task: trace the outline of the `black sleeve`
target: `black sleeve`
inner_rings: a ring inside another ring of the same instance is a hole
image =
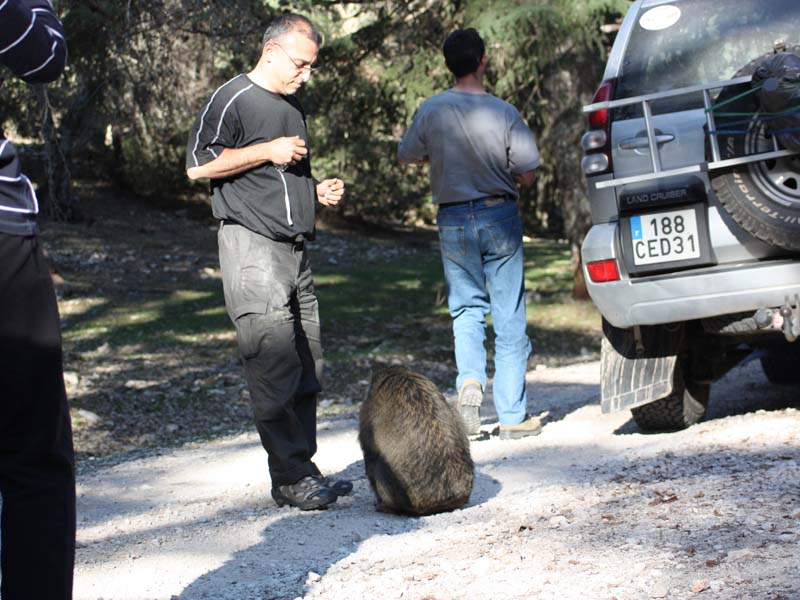
[[[236,98],[245,90],[241,90],[241,82],[234,79],[217,89],[206,102],[190,130],[186,153],[186,168],[200,166],[212,161],[226,148],[234,148],[240,146],[241,130],[237,109],[233,104]]]
[[[0,0],[0,62],[25,81],[32,83],[45,83],[53,81],[61,74],[66,64],[67,50],[63,28],[48,0]]]

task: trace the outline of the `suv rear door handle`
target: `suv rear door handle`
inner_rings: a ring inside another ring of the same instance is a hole
[[[630,150],[640,149],[649,147],[649,142],[647,136],[635,137],[622,140],[619,144],[619,149]],[[659,134],[655,136],[656,144],[664,144],[673,141],[675,136],[671,134]]]

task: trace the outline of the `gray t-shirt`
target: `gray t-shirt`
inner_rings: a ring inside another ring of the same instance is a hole
[[[421,105],[398,147],[397,158],[403,162],[414,162],[426,159],[430,160],[430,172],[433,202],[438,204],[473,200],[506,195],[516,198],[518,194],[512,174],[530,171],[540,166],[540,156],[533,134],[512,105],[488,93],[472,93],[447,90],[428,99]]]

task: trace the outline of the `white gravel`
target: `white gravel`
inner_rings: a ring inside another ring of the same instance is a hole
[[[598,362],[536,371],[528,374],[531,410],[546,413],[546,425],[540,437],[501,442],[496,436],[472,444],[477,483],[465,509],[419,519],[376,514],[357,442],[357,423],[352,417],[321,422],[317,462],[324,472],[354,478],[354,496],[340,499],[329,511],[311,512],[277,508],[270,498],[266,458],[255,433],[195,445],[112,466],[89,469],[79,479],[79,522],[75,600],[204,599],[224,600],[309,599],[603,599],[696,598],[786,600],[800,598],[800,424],[798,388],[769,386],[755,361],[737,368],[712,389],[710,419],[679,433],[644,435],[631,423],[629,411],[602,416],[598,403]],[[490,414],[484,428],[492,430]]]

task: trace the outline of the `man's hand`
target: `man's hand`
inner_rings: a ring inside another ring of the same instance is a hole
[[[517,184],[523,187],[527,187],[531,186],[534,182],[536,177],[535,170],[531,170],[526,172],[513,174],[513,178]]]
[[[338,204],[344,194],[345,185],[341,179],[327,179],[320,182],[316,187],[318,200],[322,205],[331,206]]]
[[[282,137],[268,142],[268,149],[267,153],[270,161],[277,165],[294,164],[300,161],[306,156],[308,152],[305,141],[298,136]]]

